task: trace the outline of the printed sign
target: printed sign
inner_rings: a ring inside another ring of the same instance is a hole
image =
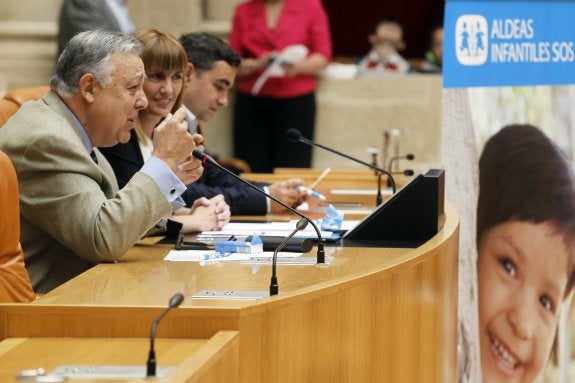
[[[575,16],[575,1],[542,2],[524,1],[460,1],[450,0],[446,5],[444,28],[444,53],[443,80],[445,88],[484,86],[550,85],[575,84],[575,28],[571,27]]]

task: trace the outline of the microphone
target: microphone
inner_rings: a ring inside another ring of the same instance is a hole
[[[415,157],[416,156],[410,153],[404,156],[396,156],[391,158],[389,162],[388,171],[391,172],[392,172],[392,168],[393,162],[401,159],[405,159],[410,161],[414,159]]]
[[[184,295],[180,293],[176,293],[175,295],[170,298],[169,305],[153,323],[151,328],[150,337],[150,348],[149,355],[147,363],[147,377],[156,377],[156,361],[154,347],[154,340],[157,327],[160,321],[171,309],[179,306],[184,299]]]
[[[276,273],[277,255],[280,250],[284,248],[284,247],[293,236],[299,231],[303,230],[307,225],[309,221],[307,218],[301,218],[297,223],[295,229],[278,245],[274,251],[272,263],[272,273],[270,285],[270,296],[278,294],[279,290]]]
[[[192,154],[196,158],[201,160],[204,165],[211,164],[235,178],[266,197],[269,198],[294,214],[309,221],[316,232],[318,238],[317,261],[318,264],[325,263],[325,256],[324,245],[320,230],[314,222],[295,209],[287,205],[276,198],[270,195],[246,180],[240,177],[221,165],[211,157],[197,149],[193,149]]]
[[[393,175],[397,175],[412,176],[414,175],[414,170],[412,169],[405,169],[405,170],[397,172],[392,172]]]
[[[392,188],[392,193],[396,193],[396,186],[395,181],[391,173],[385,170],[368,163],[355,158],[328,147],[322,145],[314,142],[306,138],[302,137],[301,132],[294,128],[289,128],[286,133],[288,140],[294,142],[301,142],[313,146],[315,146],[351,160],[361,164],[367,167],[378,171],[386,175],[390,184]],[[378,181],[378,188],[380,183]]]
[[[416,157],[412,154],[410,153],[404,156],[396,156],[391,158],[389,162],[389,172],[392,172],[392,166],[394,161],[402,159],[405,159],[410,161],[414,159]],[[404,173],[404,175],[410,176],[414,174],[413,173],[413,171],[411,171],[412,174],[408,174],[410,169],[406,169],[406,170]],[[390,186],[389,181],[388,179],[388,186]]]

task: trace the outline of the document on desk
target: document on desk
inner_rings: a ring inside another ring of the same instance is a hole
[[[271,261],[273,256],[273,252],[247,253],[230,253],[223,256],[218,255],[214,250],[171,250],[163,260],[178,262],[201,262],[206,264],[210,263],[230,261],[246,261],[267,259]],[[295,258],[301,256],[303,253],[287,252],[278,252],[278,258]]]
[[[203,236],[208,236],[212,235],[217,236],[227,235],[236,237],[256,235],[261,236],[265,236],[286,237],[295,229],[297,221],[284,222],[258,223],[241,223],[231,222],[226,224],[221,231],[205,231],[200,234]],[[315,231],[309,224],[308,227],[298,232],[294,236],[294,238],[309,238],[316,239],[317,235]],[[320,230],[323,239],[338,239],[340,235],[331,231],[326,231]]]

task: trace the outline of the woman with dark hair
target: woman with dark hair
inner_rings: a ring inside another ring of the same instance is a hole
[[[561,305],[572,289],[574,278],[575,198],[575,180],[571,166],[561,150],[537,128],[529,125],[511,125],[503,128],[486,142],[479,163],[479,183],[480,187],[477,214],[478,279],[479,301],[479,331],[483,380],[487,382],[513,381],[532,382],[539,377],[547,363],[557,331]]]

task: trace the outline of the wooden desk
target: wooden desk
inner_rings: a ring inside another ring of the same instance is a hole
[[[327,197],[327,202],[334,203],[351,203],[357,205],[358,208],[375,207],[378,178],[372,171],[368,171],[361,169],[356,170],[336,169],[323,178],[320,182],[314,189]],[[317,169],[276,168],[273,173],[242,173],[241,177],[252,182],[266,182],[271,183],[282,182],[294,178],[299,178],[304,180],[304,185],[308,185],[315,181],[320,174],[322,170]],[[382,192],[383,201],[389,196],[390,190],[387,183],[387,177],[383,176],[379,181]],[[410,181],[414,177],[409,177],[402,175],[395,175],[396,189],[400,188]],[[320,201],[310,198],[309,202],[316,206]]]
[[[238,330],[240,334],[240,382],[454,382],[456,378],[458,217],[452,206],[447,203],[445,225],[437,235],[417,249],[348,248],[328,247],[325,253],[334,259],[330,265],[300,266],[278,265],[280,295],[257,300],[191,299],[193,294],[202,289],[269,290],[271,269],[270,265],[250,265],[230,262],[202,266],[196,263],[175,263],[162,261],[170,246],[135,247],[118,264],[101,264],[47,294],[32,304],[0,306],[0,338],[13,337],[60,336],[77,337],[146,337],[152,320],[160,313],[175,292],[180,291],[187,297],[182,306],[165,317],[158,331],[158,338],[207,338],[222,330]],[[314,250],[305,256],[316,257]]]
[[[107,366],[141,366],[145,369],[150,345],[148,339],[55,338],[9,338],[0,342],[0,381],[4,383],[17,382],[15,376],[19,371],[42,368],[48,373],[60,366],[68,365]],[[170,366],[175,368],[167,375],[153,380],[161,383],[191,382],[238,382],[238,352],[239,338],[236,331],[220,331],[209,340],[203,339],[159,339],[154,342],[158,368]],[[69,379],[65,382],[100,382],[118,382],[117,379]],[[145,378],[143,373],[142,378],[121,379],[122,382],[145,382],[150,380]]]
[[[273,174],[282,174],[287,175],[291,177],[298,174],[314,176],[317,178],[325,169],[317,168],[291,168],[279,167],[273,169]],[[374,171],[366,168],[358,169],[357,168],[353,169],[337,168],[339,169],[331,169],[328,175],[334,176],[339,175],[364,175],[368,176],[374,174]]]

